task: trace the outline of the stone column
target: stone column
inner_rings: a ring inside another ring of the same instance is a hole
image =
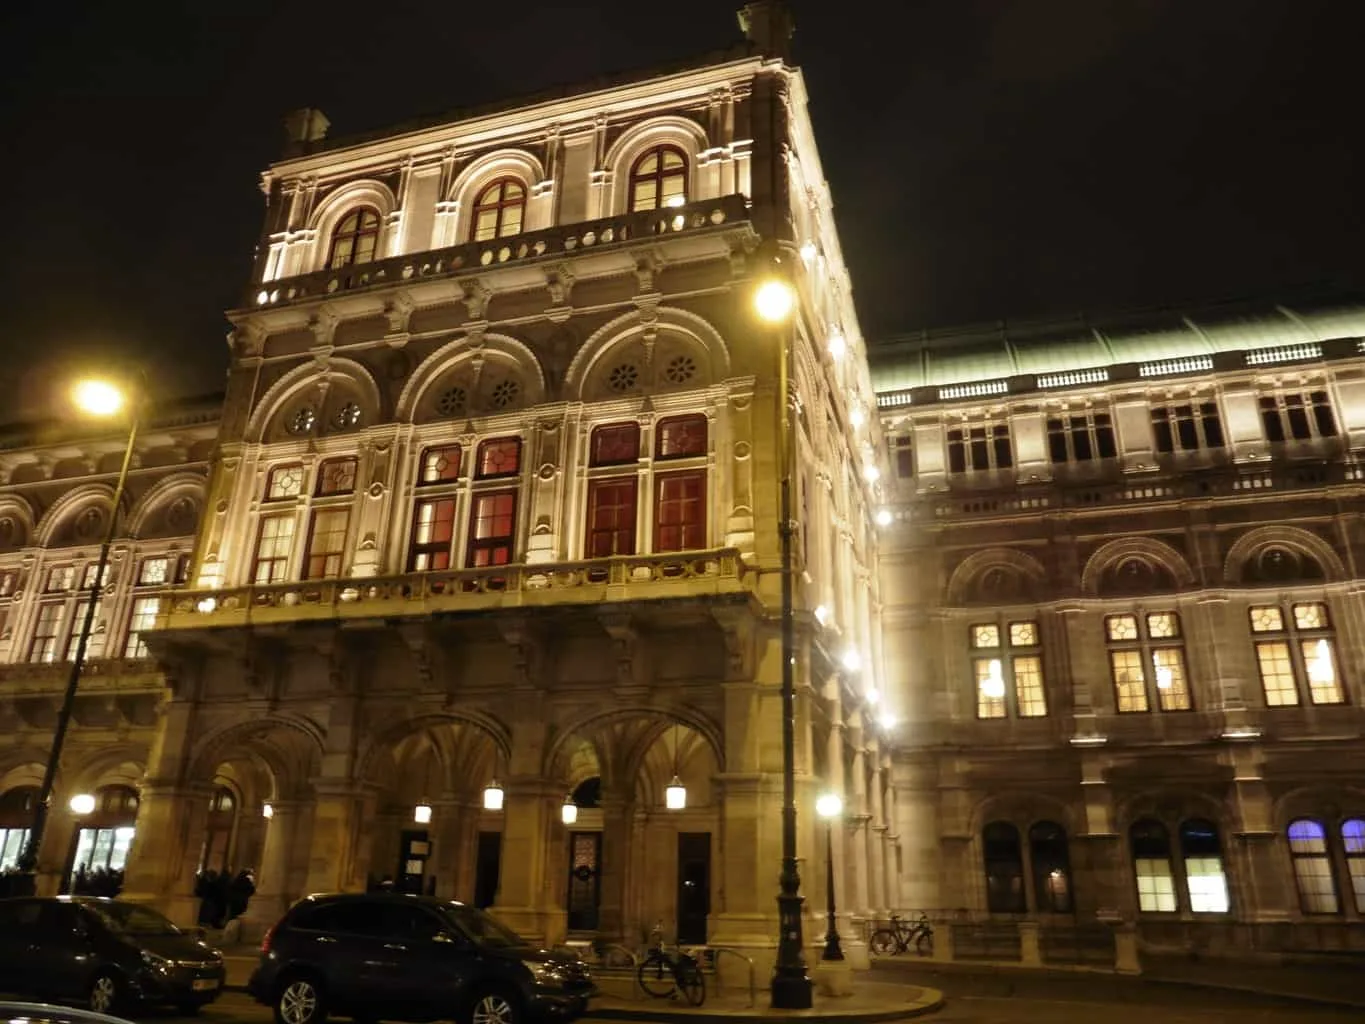
[[[869,758],[872,766],[869,796],[870,832],[869,836],[870,852],[870,905],[876,917],[888,917],[890,906],[887,895],[886,835],[887,829],[883,801],[883,783],[882,758],[875,739],[870,748]]]
[[[360,808],[360,796],[348,781],[321,779],[313,783],[316,794],[312,809],[312,826],[305,885],[307,892],[330,892],[356,888],[352,874],[355,861],[356,831]]]
[[[449,899],[468,899],[472,891],[467,896],[460,885],[461,866],[468,857],[464,840],[467,832],[468,810],[465,804],[449,797],[433,802],[433,819],[428,828],[433,846],[431,858],[428,862],[428,871],[435,879],[435,895]]]
[[[834,821],[832,847],[835,887],[836,912],[841,946],[847,961],[853,968],[862,969],[868,968],[868,954],[861,929],[854,927],[850,904],[852,895],[846,882],[849,876],[849,833],[843,822]],[[849,799],[844,768],[844,742],[845,730],[840,703],[835,699],[830,705],[830,723],[826,760],[828,775],[826,781],[829,791],[840,796],[848,807]],[[823,940],[828,920],[822,915],[826,907],[821,905],[820,925],[813,939],[818,946]],[[839,685],[836,677],[834,687]]]
[[[249,922],[256,922],[268,928],[280,918],[296,896],[290,884],[290,866],[300,822],[308,806],[305,801],[285,800],[272,803],[273,814],[266,826],[263,852],[257,875],[257,890],[251,899],[244,917]]]
[[[508,781],[505,795],[501,867],[498,892],[493,912],[511,928],[535,943],[548,944],[561,940],[566,931],[566,917],[561,894],[553,890],[549,869],[549,844],[556,813],[563,796],[557,787],[537,778],[522,778]]]
[[[634,843],[633,829],[634,817],[633,804],[617,796],[604,796],[601,803],[602,813],[602,849],[600,869],[601,900],[600,904],[598,933],[606,941],[626,942],[625,921],[626,894],[629,874],[629,855]]]
[[[868,808],[866,751],[863,745],[863,733],[860,714],[855,713],[851,718],[849,731],[853,748],[848,824],[852,841],[851,858],[852,876],[850,888],[851,903],[850,910],[859,920],[873,917],[871,898],[870,844],[869,837],[871,817]]]
[[[46,897],[58,895],[65,880],[66,863],[79,825],[78,819],[71,813],[68,804],[71,795],[60,790],[54,790],[51,806],[37,866],[36,890],[38,895]]]
[[[141,789],[136,832],[126,867],[122,899],[151,904],[180,925],[193,926],[198,922],[198,900],[193,894],[199,855],[206,832],[209,807],[212,791],[210,787],[177,785],[150,778]]]

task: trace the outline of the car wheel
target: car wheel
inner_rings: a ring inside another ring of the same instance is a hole
[[[295,976],[287,979],[278,992],[274,1005],[274,1016],[277,1024],[322,1024],[326,1019],[326,1006],[321,988],[313,978],[306,976]]]
[[[521,1024],[522,1016],[516,1000],[513,996],[499,990],[492,990],[480,994],[475,997],[469,1019],[470,1024]]]
[[[111,1014],[121,1006],[123,997],[121,980],[109,971],[102,971],[95,978],[90,987],[87,998],[88,1008],[95,1013]]]

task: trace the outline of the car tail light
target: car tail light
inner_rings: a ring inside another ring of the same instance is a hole
[[[270,952],[273,939],[276,931],[277,925],[271,925],[264,934],[260,951],[263,956]]]

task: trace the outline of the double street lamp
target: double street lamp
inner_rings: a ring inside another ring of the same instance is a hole
[[[77,383],[70,393],[75,409],[93,417],[110,418],[126,412],[128,429],[123,456],[113,495],[112,506],[87,599],[40,790],[35,804],[32,825],[17,867],[26,880],[20,885],[31,892],[36,888],[36,872],[51,807],[54,786],[72,716],[88,645],[107,570],[108,562],[139,427],[139,401],[142,389],[133,390],[107,380],[87,379]]]

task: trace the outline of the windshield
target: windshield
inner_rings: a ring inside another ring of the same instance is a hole
[[[461,931],[481,945],[489,947],[504,948],[524,947],[528,944],[518,935],[503,925],[486,912],[473,907],[457,903],[448,903],[443,905],[444,914],[454,922]]]
[[[145,906],[119,902],[85,903],[86,908],[95,913],[113,932],[129,935],[171,935],[180,934],[180,929],[159,913]]]

